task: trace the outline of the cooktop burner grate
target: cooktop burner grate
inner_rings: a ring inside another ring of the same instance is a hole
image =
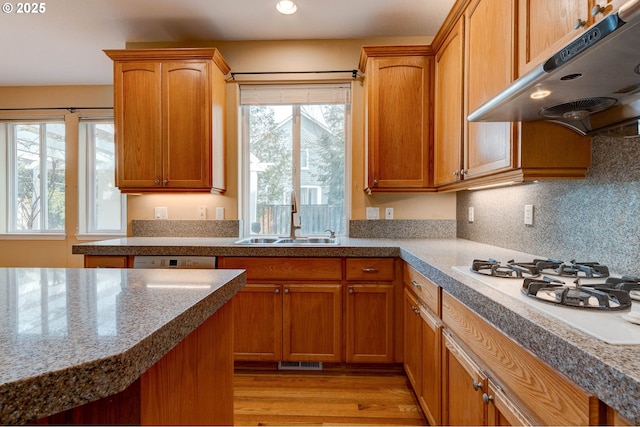
[[[541,278],[525,278],[521,291],[525,295],[546,302],[570,307],[579,308],[601,310],[628,310],[631,306],[631,299],[628,291],[619,288],[615,289],[615,285],[609,286],[597,284],[581,285],[579,279],[574,280],[574,286],[568,285],[557,279],[545,276]]]
[[[536,267],[533,263],[515,263],[514,260],[510,260],[504,265],[494,259],[490,258],[487,260],[481,260],[477,259],[472,262],[471,270],[476,273],[495,277],[521,279],[528,277],[535,277],[539,275],[539,273]]]

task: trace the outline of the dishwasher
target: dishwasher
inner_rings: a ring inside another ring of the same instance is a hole
[[[162,268],[167,269],[217,269],[217,258],[214,256],[176,256],[154,255],[142,255],[140,256],[135,256],[133,267],[135,269],[158,269]]]

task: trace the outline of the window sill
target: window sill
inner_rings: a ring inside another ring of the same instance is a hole
[[[65,240],[67,237],[66,233],[2,233],[0,236],[0,240]]]
[[[104,240],[116,238],[122,238],[127,237],[126,233],[106,233],[108,234],[102,233],[96,234],[86,233],[81,234],[76,234],[75,236],[76,240],[81,241],[89,241]]]

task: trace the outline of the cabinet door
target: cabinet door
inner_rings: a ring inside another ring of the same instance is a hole
[[[157,62],[114,62],[114,119],[116,130],[116,186],[121,188],[134,187],[161,187],[163,174],[162,170],[161,79],[161,65]]]
[[[205,62],[165,62],[163,66],[162,76],[163,134],[164,139],[163,150],[163,186],[173,188],[211,188],[211,121],[209,64]]]
[[[512,401],[502,389],[489,378],[487,386],[487,391],[483,393],[483,399],[488,406],[488,425],[495,426],[522,426],[541,425],[540,421],[535,421],[532,417],[521,410],[516,403]]]
[[[422,335],[419,303],[412,293],[405,289],[404,296],[404,370],[417,396],[422,395],[422,374],[421,370],[422,352]]]
[[[519,0],[519,50],[520,54],[519,65],[519,76],[524,74],[547,59],[563,47],[572,39],[578,36],[590,22],[589,7],[589,0]],[[573,28],[576,21],[585,23],[577,29]]]
[[[234,350],[235,360],[246,361],[282,361],[282,329],[283,311],[282,286],[273,284],[247,284],[234,298]]]
[[[283,346],[283,361],[311,361],[340,362],[342,358],[341,346],[342,340],[342,288],[340,284],[288,284],[284,286]]]
[[[487,407],[482,400],[482,393],[487,389],[487,378],[467,353],[447,334],[443,334],[443,390],[442,394],[443,404],[443,425],[457,425],[468,426],[473,425],[478,426],[487,424]]]
[[[430,83],[430,70],[432,66],[432,58],[423,56],[374,58],[367,70],[369,80],[368,109],[368,188],[373,189],[424,188],[430,186],[429,153],[429,114],[431,102]]]
[[[382,363],[393,362],[394,356],[393,336],[394,324],[394,292],[395,286],[391,284],[349,284],[347,288],[346,305],[346,346],[346,361],[355,363],[364,362]]]
[[[465,115],[473,111],[497,94],[514,80],[515,1],[476,0],[467,8],[465,21],[466,53],[467,64],[466,69],[467,107]],[[467,123],[467,134],[465,150],[465,178],[486,175],[497,171],[510,169],[513,165],[512,148],[514,125],[510,123],[498,123],[480,122],[478,123]]]
[[[446,39],[436,55],[435,70],[435,106],[434,113],[435,117],[434,132],[434,185],[438,186],[457,181],[461,178],[460,171],[462,164],[463,130],[464,126],[463,115],[463,86],[464,20],[460,19]]]
[[[422,391],[418,396],[422,407],[430,425],[442,425],[441,414],[441,353],[442,349],[441,342],[442,323],[431,313],[424,307],[420,309],[420,316],[422,319],[421,333],[422,351],[421,377]]]

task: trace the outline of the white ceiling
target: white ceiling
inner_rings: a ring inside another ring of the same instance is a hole
[[[454,0],[297,0],[298,13],[287,16],[279,14],[275,8],[276,0],[43,0],[46,10],[39,14],[17,14],[16,10],[18,3],[8,0],[15,9],[10,13],[0,12],[0,62],[0,86],[88,84],[110,84],[112,80],[112,64],[101,50],[124,48],[127,42],[176,42],[218,40],[230,41],[237,40],[339,39],[350,38],[434,36],[452,6]]]

